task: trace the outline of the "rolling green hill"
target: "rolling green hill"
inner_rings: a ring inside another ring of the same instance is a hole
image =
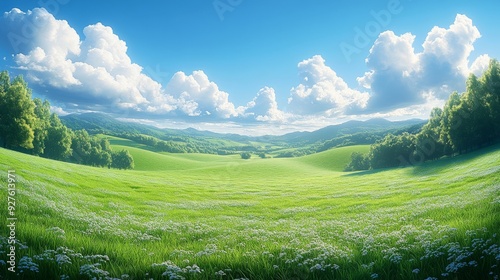
[[[16,275],[7,271],[8,229],[1,226],[0,249],[0,278],[13,279],[182,279],[306,279],[424,279],[431,277],[450,279],[493,279],[500,274],[500,165],[500,146],[496,146],[463,156],[432,162],[416,167],[353,173],[337,172],[342,164],[334,165],[330,159],[344,158],[353,150],[367,150],[363,146],[337,149],[301,158],[259,159],[243,160],[236,156],[223,156],[192,154],[162,154],[144,150],[132,143],[114,139],[114,148],[128,148],[135,154],[139,169],[126,171],[84,166],[49,160],[0,149],[0,176],[5,183],[8,170],[15,170],[16,262]],[[0,219],[6,221],[9,213],[5,207],[0,213]],[[7,193],[7,184],[0,184],[0,192]]]
[[[182,154],[158,153],[154,151],[149,147],[130,140],[111,136],[102,135],[101,137],[105,137],[109,139],[113,150],[127,149],[133,157],[135,162],[135,170],[151,171],[164,170],[178,170],[197,169],[205,167],[209,165],[217,167],[223,164],[237,161],[240,157],[239,155],[221,156],[205,154]],[[314,154],[305,156],[295,159],[273,159],[272,165],[279,161],[282,165],[291,160],[295,166],[300,163],[315,168],[342,172],[350,160],[350,156],[354,152],[368,153],[369,149],[369,145],[362,145],[360,146],[352,146],[337,148]],[[239,161],[239,164],[246,164],[250,169],[254,164],[247,162]],[[254,161],[267,160],[271,159],[259,159],[255,158]],[[257,165],[266,166],[267,163],[259,163]],[[251,160],[250,162],[255,163]]]
[[[297,161],[313,165],[322,168],[328,169],[334,171],[343,171],[346,166],[351,160],[351,155],[353,152],[368,153],[370,149],[370,145],[361,145],[359,146],[350,146],[331,149],[326,151],[298,158],[297,157]]]
[[[205,167],[209,164],[217,166],[224,163],[234,161],[235,158],[239,158],[239,155],[225,156],[220,156],[208,154],[177,154],[162,152],[158,152],[146,145],[140,144],[128,139],[104,135],[100,135],[100,137],[105,137],[109,139],[111,146],[113,150],[120,150],[124,149],[128,150],[134,159],[135,165],[135,170],[149,171],[170,170],[182,170],[197,169]]]

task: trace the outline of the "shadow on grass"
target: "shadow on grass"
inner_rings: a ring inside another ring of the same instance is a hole
[[[402,167],[387,168],[370,170],[353,172],[349,172],[341,176],[351,177],[367,175],[379,173],[386,171],[397,169],[407,169],[410,174],[415,175],[422,175],[432,173],[438,173],[452,168],[458,164],[473,160],[476,158],[489,153],[500,150],[500,144],[495,144],[495,145],[482,148],[472,152],[452,157],[444,157],[438,160],[428,161],[418,165]]]
[[[500,150],[500,144],[494,144],[496,145],[486,147],[464,154],[451,157],[445,157],[437,160],[425,162],[419,165],[416,165],[408,170],[414,175],[421,175],[429,173],[437,173],[448,170],[454,168],[458,164],[462,164],[468,161],[471,161],[478,157],[485,155],[492,152]]]
[[[361,171],[350,172],[343,175],[341,176],[350,177],[361,176],[366,175],[380,173],[382,172],[392,170],[397,168],[385,168],[383,169],[377,169]],[[399,169],[398,167],[397,169]]]

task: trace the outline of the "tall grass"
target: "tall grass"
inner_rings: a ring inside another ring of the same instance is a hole
[[[0,277],[8,279],[166,279],[376,279],[493,279],[500,274],[500,218],[500,152],[498,146],[463,157],[443,160],[416,167],[359,173],[336,172],[334,167],[324,168],[327,154],[295,159],[253,159],[246,161],[234,156],[175,155],[141,152],[138,147],[129,149],[154,165],[171,164],[164,168],[153,168],[143,165],[142,170],[122,171],[82,166],[47,160],[0,149],[0,177],[5,179],[7,170],[14,169],[17,175],[17,271],[14,275],[6,270],[6,238],[1,238]],[[7,220],[6,209],[0,209],[0,220]],[[0,192],[6,193],[6,184],[1,184]],[[7,236],[7,229],[2,226],[2,236]]]

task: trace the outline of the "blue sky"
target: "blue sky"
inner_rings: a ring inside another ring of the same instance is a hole
[[[496,13],[500,5],[493,1],[483,1],[481,5],[467,1],[417,1],[413,0],[355,1],[260,1],[238,0],[186,1],[80,1],[72,0],[19,1],[5,0],[0,2],[0,47],[1,69],[25,76],[36,95],[49,99],[59,114],[94,111],[110,113],[119,118],[167,127],[186,127],[247,134],[279,134],[296,130],[309,130],[349,120],[382,117],[393,119],[425,118],[432,107],[441,105],[452,90],[464,91],[465,77],[472,72],[480,76],[489,58],[500,58],[498,28],[500,20]]]

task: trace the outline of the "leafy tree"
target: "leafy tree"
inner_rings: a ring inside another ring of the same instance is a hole
[[[484,90],[485,88],[477,77],[472,74],[467,81],[467,90],[463,97],[463,101],[466,105],[469,111],[470,116],[468,126],[469,133],[468,138],[469,145],[475,148],[492,142],[495,136],[494,133],[494,127],[492,118],[490,116],[490,109],[487,102],[485,102],[486,94]]]
[[[111,149],[109,141],[107,138],[102,138],[100,144],[102,151],[104,151],[111,152]]]
[[[446,146],[440,136],[442,131],[443,110],[439,108],[434,108],[431,112],[429,120],[427,124],[423,126],[421,130],[416,136],[416,153],[420,153],[427,159],[437,159],[445,154]]]
[[[99,156],[99,166],[106,166],[109,168],[111,167],[112,161],[112,152],[106,151],[102,151]]]
[[[82,164],[101,167],[106,166],[111,167],[113,158],[111,150],[109,140],[104,138],[100,139],[95,136],[90,136],[86,130],[78,130],[73,133],[73,137],[72,147],[73,151],[72,158],[75,162]]]
[[[485,95],[484,97],[486,102],[489,106],[489,111],[491,122],[494,126],[494,135],[496,139],[500,139],[500,63],[496,60],[491,60],[488,69],[484,73],[481,79],[482,84]]]
[[[7,71],[4,71],[0,72],[0,92],[6,93],[9,88],[11,83],[10,82],[10,77]]]
[[[249,159],[251,158],[251,154],[248,152],[244,152],[240,154],[240,155],[242,159]]]
[[[71,150],[72,140],[70,132],[68,128],[62,124],[60,120],[54,112],[50,117],[50,126],[47,130],[47,137],[46,137],[44,154],[43,155],[48,158],[59,160],[63,160],[67,158],[71,155]]]
[[[372,168],[381,168],[401,166],[412,164],[412,161],[415,150],[415,135],[406,132],[401,135],[395,136],[391,134],[387,135],[384,139],[371,146],[370,154],[370,164]]]
[[[450,124],[456,124],[456,126],[452,126],[448,128],[449,143],[453,150],[454,151],[460,153],[466,152],[471,149],[473,145],[472,137],[473,130],[472,109],[469,103],[465,102],[464,98],[461,98],[460,103],[457,105],[452,107],[450,111],[448,118]]]
[[[345,171],[351,171],[368,170],[370,167],[370,163],[369,158],[367,155],[357,152],[353,152],[351,155],[351,159],[350,163],[346,166]]]
[[[38,97],[33,100],[35,105],[34,112],[36,116],[36,122],[34,127],[33,154],[36,155],[43,155],[45,148],[45,144],[49,126],[50,128],[50,119],[51,115],[50,110],[50,103],[46,100],[42,102]]]
[[[73,152],[71,157],[74,162],[81,164],[88,164],[88,159],[90,154],[91,146],[91,140],[90,136],[86,130],[79,130],[73,132],[72,139],[72,143],[71,147]]]
[[[98,146],[94,145],[91,144],[91,148],[89,152],[89,155],[87,160],[87,164],[93,166],[100,166],[101,162],[101,151]]]
[[[83,130],[73,132],[62,123],[57,115],[50,113],[50,103],[37,98],[32,100],[31,91],[22,76],[18,76],[11,82],[8,72],[4,71],[0,73],[0,142],[4,147],[29,149],[35,155],[41,155],[45,157],[60,160],[70,159],[78,163],[96,166],[115,166],[122,169],[133,168],[133,159],[127,151],[112,153],[109,141],[105,139],[100,139],[94,136],[90,136],[87,131]],[[170,144],[148,135],[139,135],[143,141],[155,146],[162,142],[170,148]],[[116,163],[112,164],[113,159],[116,159]]]
[[[33,149],[34,132],[34,128],[36,120],[36,116],[34,112],[35,105],[31,98],[31,92],[21,76],[17,77],[11,85],[9,81],[8,73],[4,71],[0,75],[0,135],[4,148],[9,148],[20,147],[28,149]]]
[[[453,92],[450,96],[443,109],[441,123],[440,140],[445,146],[445,155],[452,155],[454,151],[450,134],[451,131],[459,128],[462,124],[462,117],[458,115],[453,116],[455,108],[461,103],[460,96],[457,92]]]
[[[114,152],[111,154],[112,158],[112,162],[111,167],[121,169],[133,169],[134,167],[134,161],[128,150],[125,150],[125,149],[118,152]]]

